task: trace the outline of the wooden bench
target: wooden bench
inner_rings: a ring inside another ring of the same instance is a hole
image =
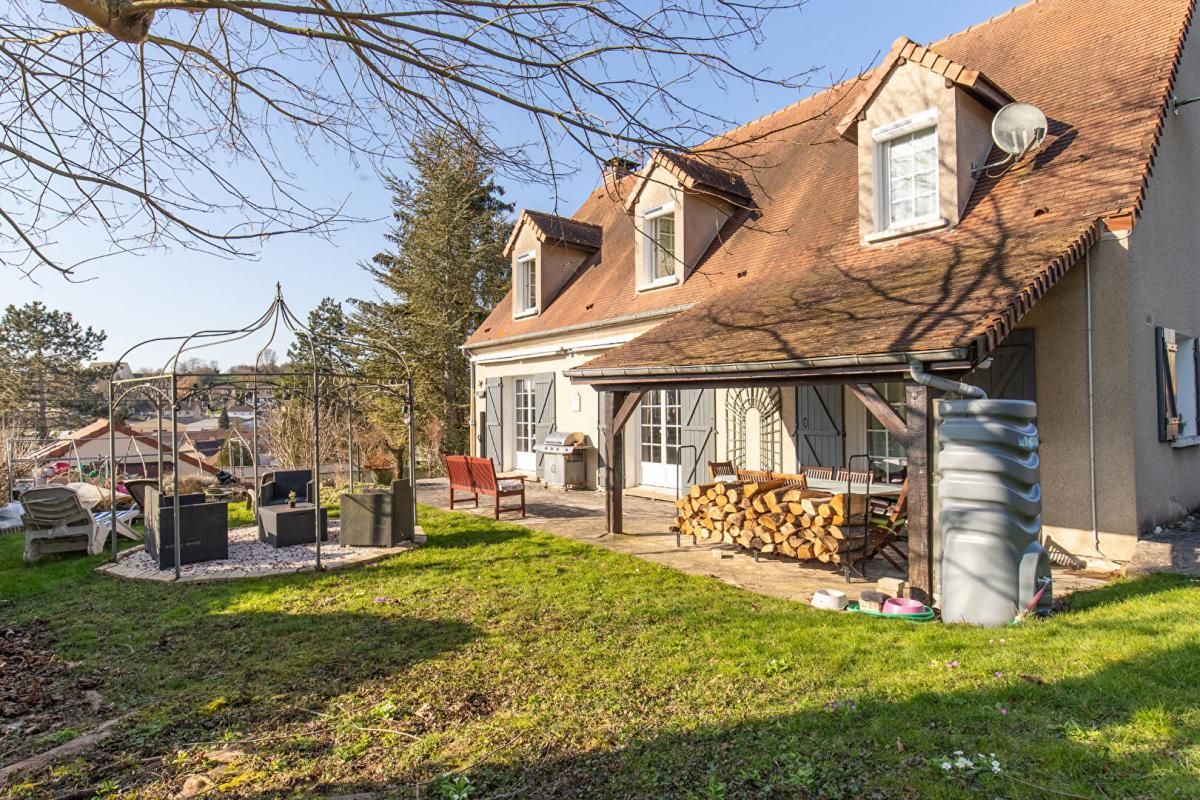
[[[492,496],[494,500],[494,518],[498,519],[501,512],[520,511],[524,519],[526,515],[525,484],[523,475],[505,476],[497,476],[492,459],[466,456],[445,456],[445,463],[449,479],[450,501],[449,508],[454,509],[456,502],[466,502],[466,500],[456,498],[455,491],[470,494],[476,508],[479,507],[479,494]],[[500,500],[505,497],[520,497],[520,505],[500,506]]]

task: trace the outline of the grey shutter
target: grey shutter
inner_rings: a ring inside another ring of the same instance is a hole
[[[646,392],[637,408],[627,421],[625,430],[627,443],[632,443],[631,447],[627,445],[625,449],[626,465],[628,465],[628,459],[631,448],[634,458],[632,470],[627,470],[626,475],[632,475],[632,486],[642,486],[642,447],[643,441],[641,419],[642,421],[642,404],[646,398],[653,390]]]
[[[681,483],[684,491],[693,484],[707,482],[708,462],[715,458],[715,391],[710,389],[681,390],[680,395],[682,415],[681,440]]]
[[[549,434],[555,430],[555,372],[537,373],[534,378],[535,390],[535,446],[544,443]],[[544,478],[544,454],[537,453],[537,474],[540,478]]]
[[[501,378],[488,378],[485,384],[485,409],[486,425],[484,457],[491,457],[496,463],[497,469],[503,469],[502,430],[502,393],[503,383]]]
[[[1156,345],[1156,384],[1158,419],[1158,437],[1160,441],[1173,441],[1178,438],[1180,423],[1176,389],[1176,356],[1177,350],[1175,330],[1156,326],[1155,331]]]
[[[1021,329],[1011,332],[1001,345],[994,350],[990,357],[991,363],[987,369],[976,368],[965,376],[964,382],[983,388],[991,399],[1001,399],[1037,401],[1034,346],[1034,331]]]
[[[796,451],[799,465],[840,467],[844,465],[844,436],[842,387],[837,385],[821,386],[799,385],[796,389]]]
[[[612,399],[612,392],[598,392],[598,401],[597,406],[598,410],[597,431],[597,488],[607,488],[608,482],[608,468],[605,450],[607,445],[606,438],[607,429],[606,420],[606,410]]]

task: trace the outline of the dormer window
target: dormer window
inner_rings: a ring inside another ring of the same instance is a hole
[[[879,230],[894,231],[941,223],[939,212],[937,109],[930,110],[873,130],[872,137],[876,145],[876,220],[882,223]]]
[[[676,226],[675,203],[671,202],[646,211],[642,216],[644,240],[642,273],[639,282],[639,290],[674,284],[677,282]]]
[[[532,251],[522,255],[517,258],[515,274],[515,297],[517,301],[516,316],[524,316],[536,314],[538,310],[537,263],[536,252]]]

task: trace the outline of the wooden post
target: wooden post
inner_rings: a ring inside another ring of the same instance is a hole
[[[917,384],[908,384],[905,388],[907,441],[908,509],[908,580],[911,597],[927,604],[932,602],[932,528],[930,452],[932,413],[930,393],[927,387]]]
[[[624,477],[624,441],[623,426],[618,425],[617,415],[627,396],[626,392],[608,392],[603,395],[605,402],[605,440],[603,444],[608,472],[606,484],[606,497],[607,531],[611,534],[623,533],[623,512],[622,501]]]
[[[624,481],[624,427],[641,401],[644,391],[613,391],[608,394],[608,401],[605,407],[606,433],[605,451],[609,473],[606,488],[606,501],[608,532],[616,534],[623,533],[623,519],[622,496]]]

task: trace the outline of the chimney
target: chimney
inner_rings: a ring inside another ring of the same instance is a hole
[[[607,159],[604,163],[603,176],[606,182],[609,178],[619,179],[636,171],[640,165],[637,161],[621,156],[618,156]]]

